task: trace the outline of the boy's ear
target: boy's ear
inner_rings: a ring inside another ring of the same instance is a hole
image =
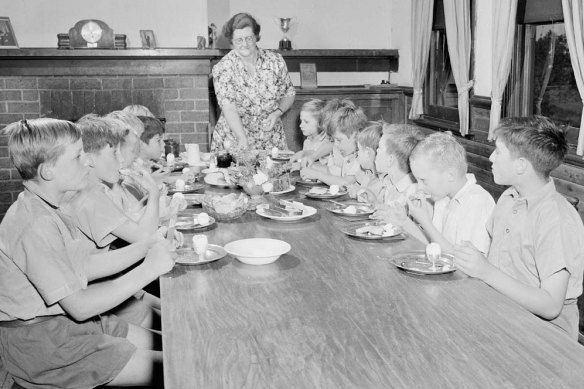
[[[38,175],[42,180],[47,181],[52,181],[54,178],[54,174],[53,167],[45,163],[41,163],[39,166],[37,171]]]
[[[529,161],[522,157],[518,157],[520,158],[515,159],[514,164],[515,173],[518,175],[523,175],[528,169],[531,165]]]

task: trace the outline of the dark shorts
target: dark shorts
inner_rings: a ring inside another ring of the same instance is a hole
[[[128,362],[136,350],[135,346],[127,340],[128,324],[115,316],[109,315],[78,323],[65,316],[57,316],[50,320],[15,328],[0,328],[0,356],[6,369],[13,377],[15,382],[26,388],[91,388],[108,383],[116,377]]]

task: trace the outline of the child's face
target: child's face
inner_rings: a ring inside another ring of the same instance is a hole
[[[141,142],[141,148],[143,156],[147,159],[157,160],[160,159],[164,151],[164,141],[161,135],[158,134],[150,139],[148,143]]]
[[[449,191],[451,179],[451,169],[436,169],[432,159],[422,156],[410,161],[411,170],[417,181],[417,189],[426,193],[429,194],[434,201],[440,200],[449,194]]]
[[[375,168],[376,152],[369,147],[364,146],[358,142],[357,158],[360,165],[363,170],[374,170]]]
[[[333,136],[334,142],[334,146],[340,151],[341,155],[346,156],[353,154],[357,150],[356,140],[356,136],[354,132],[350,137],[338,131],[336,131]]]
[[[516,160],[511,154],[509,150],[504,143],[500,139],[496,139],[496,148],[490,156],[489,159],[492,164],[492,169],[494,182],[500,185],[514,185],[514,170],[515,172],[514,164]]]
[[[300,111],[300,128],[304,136],[309,136],[314,135],[318,133],[318,121],[313,113],[308,111]]]
[[[109,144],[105,147],[96,153],[91,153],[90,158],[92,159],[94,172],[95,176],[100,180],[106,183],[112,184],[117,183],[120,177],[119,170],[123,165],[123,158],[121,155],[119,145],[112,148]]]
[[[87,157],[83,150],[82,140],[81,139],[76,142],[66,145],[63,154],[60,155],[52,166],[47,166],[52,170],[59,190],[63,192],[70,191],[77,191],[82,189],[88,184],[88,176],[89,170]]]
[[[394,161],[393,155],[389,154],[387,147],[387,135],[382,135],[379,142],[379,146],[376,153],[375,162],[375,166],[378,173],[388,173],[391,165]]]
[[[140,150],[140,139],[135,133],[131,132],[124,138],[124,143],[120,147],[120,152],[124,161],[123,166],[121,166],[125,168],[130,167],[135,160],[139,156]]]

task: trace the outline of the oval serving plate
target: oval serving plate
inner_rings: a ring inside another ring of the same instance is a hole
[[[456,271],[454,264],[454,257],[450,254],[442,254],[439,260],[436,261],[434,265],[429,261],[426,258],[425,252],[421,251],[412,251],[398,254],[390,258],[390,260],[395,266],[402,270],[412,273],[426,275],[434,275],[451,273]]]
[[[348,217],[358,217],[367,216],[372,214],[376,211],[371,204],[350,202],[346,203],[342,203],[347,205],[343,206],[335,204],[328,208],[329,211],[337,215]],[[356,212],[352,213],[353,212],[346,212],[347,207],[352,206],[356,207]]]
[[[198,265],[207,263],[212,262],[218,260],[222,258],[227,254],[225,250],[222,246],[211,244],[209,244],[205,253],[202,258],[197,255],[195,251],[191,248],[182,248],[176,250],[177,256],[176,263],[183,265]]]
[[[194,218],[191,216],[181,216],[177,218],[175,226],[176,230],[182,231],[189,230],[194,230],[204,228],[212,225],[216,222],[214,218],[210,216],[209,218],[209,222],[205,224],[194,223]]]
[[[186,184],[184,190],[180,190],[176,189],[175,185],[169,185],[168,194],[173,195],[171,194],[177,193],[181,193],[185,194],[189,193],[193,193],[200,190],[204,189],[205,186],[202,184],[195,183],[193,184]]]
[[[257,206],[256,213],[261,216],[270,219],[278,221],[287,222],[295,221],[310,217],[316,214],[317,210],[313,207],[308,206],[304,204],[303,215],[283,216],[279,216],[271,215],[265,212],[264,206]]]
[[[357,232],[357,229],[367,226],[380,226],[386,223],[378,222],[373,222],[369,223],[360,224],[356,226],[351,226],[341,229],[341,233],[342,232],[349,236],[360,239],[369,240],[402,240],[407,239],[400,228],[394,228],[395,230],[394,234],[381,235],[377,235]]]

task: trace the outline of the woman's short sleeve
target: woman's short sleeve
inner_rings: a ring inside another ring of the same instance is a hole
[[[213,81],[218,103],[220,107],[222,107],[227,104],[235,104],[236,100],[236,92],[232,78],[233,76],[233,69],[231,69],[230,62],[220,62],[215,65],[212,72],[213,76]]]

